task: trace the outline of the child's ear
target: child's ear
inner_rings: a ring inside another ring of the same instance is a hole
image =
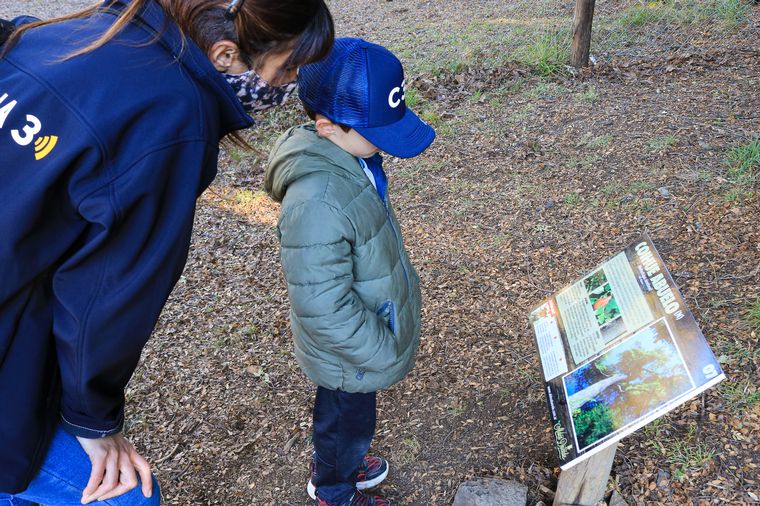
[[[322,137],[329,137],[335,134],[336,130],[336,126],[333,122],[326,118],[322,117],[317,119],[315,124],[316,126],[318,135]]]

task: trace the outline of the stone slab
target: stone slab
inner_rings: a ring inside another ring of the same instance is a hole
[[[454,499],[453,506],[526,506],[528,487],[515,481],[493,478],[476,478],[476,479],[464,482],[458,488],[457,493]]]

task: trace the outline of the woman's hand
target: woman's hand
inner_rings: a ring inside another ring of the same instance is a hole
[[[135,488],[138,483],[136,470],[142,483],[142,492],[145,497],[150,497],[152,493],[152,477],[149,463],[142,457],[120,432],[107,437],[96,439],[76,438],[91,460],[92,469],[89,481],[83,492],[81,503],[85,504],[97,500],[104,500],[121,495]]]

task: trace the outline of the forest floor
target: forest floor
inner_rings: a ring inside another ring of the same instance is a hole
[[[751,504],[760,497],[760,393],[758,386],[760,315],[760,146],[760,6],[745,8],[739,24],[696,31],[685,46],[661,46],[645,54],[599,52],[597,65],[578,74],[554,64],[535,46],[536,60],[504,56],[505,38],[482,42],[511,19],[502,1],[451,2],[331,0],[340,35],[362,36],[388,45],[400,55],[409,72],[408,103],[438,130],[438,138],[428,151],[414,160],[386,159],[392,196],[413,262],[420,273],[424,298],[422,339],[416,367],[406,380],[379,395],[378,428],[372,451],[391,460],[391,476],[378,490],[404,505],[449,505],[460,482],[479,475],[519,480],[529,486],[529,504],[550,503],[559,471],[553,450],[540,364],[527,318],[530,308],[648,231],[728,376],[723,383],[621,441],[608,490],[616,490],[631,504]],[[259,151],[224,150],[217,182],[200,198],[192,248],[185,272],[170,298],[128,390],[127,435],[155,466],[167,504],[306,505],[313,388],[295,363],[288,325],[287,295],[279,265],[275,228],[279,208],[261,192],[266,151],[281,130],[306,120],[295,101],[260,121],[257,129],[246,134]]]

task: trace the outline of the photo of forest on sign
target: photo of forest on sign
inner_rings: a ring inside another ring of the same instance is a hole
[[[674,343],[668,327],[664,320],[659,320],[635,334],[601,356],[566,375],[563,379],[572,419],[577,448],[581,450],[634,423],[665,404],[683,395],[694,387],[680,353]]]

